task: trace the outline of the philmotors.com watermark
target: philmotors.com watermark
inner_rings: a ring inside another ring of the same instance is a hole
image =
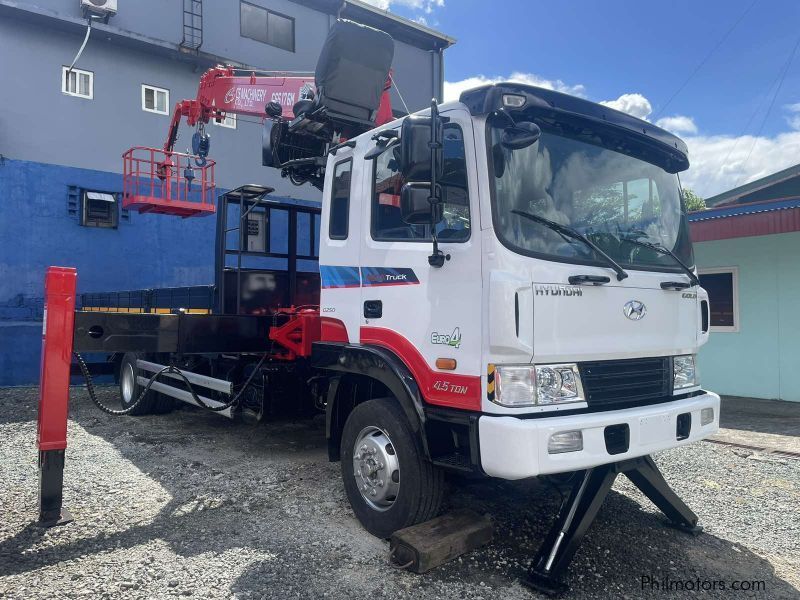
[[[697,578],[693,579],[675,579],[668,576],[661,577],[649,575],[640,575],[641,589],[658,592],[692,592],[715,591],[741,591],[745,592],[760,591],[765,591],[766,583],[762,580],[730,580]]]

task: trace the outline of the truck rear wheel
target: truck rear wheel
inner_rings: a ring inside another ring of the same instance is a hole
[[[406,417],[394,399],[382,398],[367,401],[355,407],[348,417],[343,430],[340,449],[342,475],[347,496],[356,516],[367,531],[380,538],[387,538],[397,530],[431,519],[438,513],[444,490],[443,472],[426,460],[419,443],[411,430]]]
[[[136,362],[138,357],[135,353],[126,353],[121,361],[119,377],[120,401],[123,409],[127,409],[132,406],[144,389],[137,381],[137,377],[143,373],[138,369]],[[156,400],[156,392],[150,390],[146,396],[129,414],[138,416],[150,413]]]

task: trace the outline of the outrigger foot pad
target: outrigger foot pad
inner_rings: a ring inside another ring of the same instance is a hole
[[[675,522],[667,520],[665,523],[668,527],[687,533],[696,537],[702,533],[704,529],[702,525],[688,525],[684,523],[680,522]]]
[[[563,578],[587,530],[596,517],[618,474],[622,473],[667,516],[669,525],[697,536],[702,530],[697,517],[669,486],[649,455],[621,462],[598,466],[587,470],[575,484],[568,498],[562,505],[552,526],[536,554],[526,579],[522,581],[524,585],[546,594],[554,596],[565,592],[568,588]]]
[[[61,508],[60,512],[54,515],[41,515],[37,525],[46,528],[65,525],[75,520],[74,518],[69,510],[65,508]]]

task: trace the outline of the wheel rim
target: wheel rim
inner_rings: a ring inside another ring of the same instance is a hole
[[[388,510],[393,505],[397,498],[400,486],[400,474],[399,463],[395,449],[389,437],[386,432],[377,427],[370,426],[363,429],[357,437],[353,450],[353,471],[357,486],[364,501],[375,510],[382,511]]]
[[[133,400],[135,385],[135,377],[132,365],[129,363],[124,366],[121,378],[121,389],[123,401],[127,404],[130,404]]]

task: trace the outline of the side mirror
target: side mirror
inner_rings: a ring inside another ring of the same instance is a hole
[[[429,145],[431,141],[431,119],[427,117],[409,116],[403,122],[401,128],[401,170],[405,181],[430,181],[434,180],[431,173],[431,151]],[[442,149],[438,148],[436,152],[436,159],[437,171],[435,179],[441,178],[443,171]],[[443,131],[442,120],[437,118],[436,123],[438,130],[437,140],[443,140]]]
[[[501,145],[505,148],[511,150],[516,150],[523,149],[532,145],[538,141],[541,135],[541,130],[539,126],[532,122],[526,122],[522,121],[504,129],[501,139]]]
[[[441,221],[441,203],[435,203],[432,211],[430,199],[430,183],[409,182],[402,187],[401,194],[400,207],[402,220],[409,225],[432,225]]]

